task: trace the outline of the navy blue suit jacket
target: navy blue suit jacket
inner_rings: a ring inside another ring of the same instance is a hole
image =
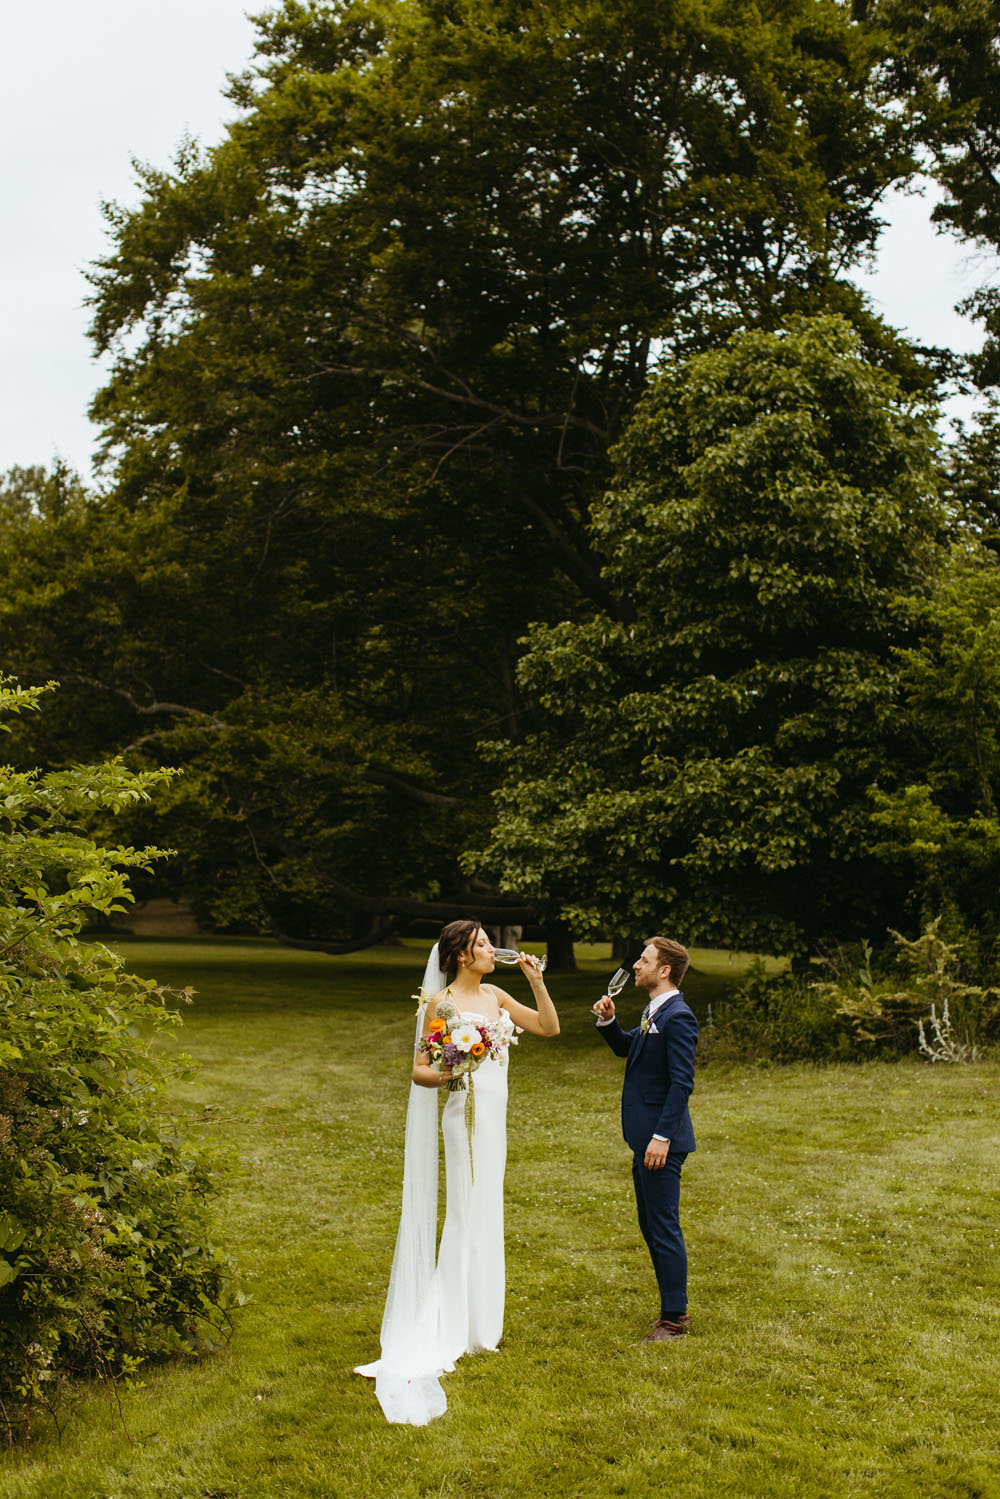
[[[625,1140],[634,1152],[644,1152],[654,1134],[670,1140],[671,1151],[689,1153],[696,1148],[687,1101],[694,1085],[694,1061],[698,1031],[697,1020],[679,992],[661,1003],[645,1036],[640,1026],[626,1032],[615,1018],[610,1024],[598,1027],[614,1053],[627,1059],[622,1097],[622,1124]]]

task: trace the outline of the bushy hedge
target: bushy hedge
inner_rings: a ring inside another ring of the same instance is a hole
[[[182,1063],[152,1052],[150,1042],[162,1028],[177,1024],[176,1001],[185,998],[127,973],[120,954],[78,935],[93,915],[125,908],[128,869],[147,868],[159,851],[102,846],[87,832],[96,819],[147,798],[160,775],[136,775],[117,763],[47,775],[0,768],[0,1415],[11,1437],[30,1428],[32,1409],[54,1404],[62,1382],[89,1373],[116,1380],[153,1355],[210,1350],[227,1334],[235,1294],[227,1261],[213,1242],[209,1204],[213,1181],[204,1159],[184,1142],[162,1108],[163,1089]],[[0,714],[35,709],[40,692],[0,682]]]
[[[817,964],[818,977],[810,979],[794,973],[771,974],[762,962],[755,963],[732,996],[714,1009],[702,1037],[704,1055],[717,1058],[752,1059],[781,1062],[802,1059],[829,1061],[922,1054],[928,1061],[972,1061],[994,1042],[1000,1029],[1000,990],[963,982],[960,946],[941,937],[939,920],[931,922],[916,941],[890,931],[891,945],[876,961],[868,944],[838,953]]]
[[[855,1055],[848,1032],[838,1017],[835,1002],[817,993],[815,987],[790,973],[770,973],[762,961],[752,965],[740,986],[723,1002],[712,1006],[707,1025],[700,1028],[699,1051],[702,1058],[783,1062],[806,1058],[846,1061]]]

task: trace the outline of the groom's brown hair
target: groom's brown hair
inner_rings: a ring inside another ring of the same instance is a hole
[[[671,980],[679,986],[690,963],[690,956],[687,950],[679,943],[660,936],[653,936],[645,939],[645,945],[653,945],[656,949],[661,965],[669,967]]]

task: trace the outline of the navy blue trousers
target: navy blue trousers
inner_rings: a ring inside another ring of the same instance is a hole
[[[673,1320],[687,1311],[687,1255],[679,1220],[680,1177],[686,1153],[669,1152],[664,1165],[660,1170],[649,1170],[644,1166],[644,1151],[635,1153],[633,1159],[633,1177],[640,1229],[650,1253],[659,1288],[661,1318]]]

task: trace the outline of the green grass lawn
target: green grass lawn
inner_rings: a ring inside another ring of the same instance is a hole
[[[67,1412],[62,1435],[38,1425],[31,1453],[0,1458],[0,1495],[28,1499],[298,1499],[302,1496],[646,1496],[914,1496],[956,1499],[1000,1495],[997,1401],[1000,1363],[998,1064],[940,1069],[917,1063],[826,1068],[704,1067],[691,1103],[700,1148],[685,1167],[684,1206],[695,1334],[672,1345],[640,1342],[657,1306],[653,1276],[638,1231],[618,1117],[621,1065],[593,1034],[588,1008],[610,966],[605,954],[591,953],[584,973],[550,980],[564,1032],[554,1043],[525,1037],[511,1060],[507,1194],[508,1319],[500,1352],[466,1358],[445,1382],[450,1410],[428,1429],[391,1428],[353,1365],[377,1356],[378,1329],[396,1228],[413,1004],[423,961],[411,947],[345,960],[279,950],[267,942],[128,943],[132,967],[199,991],[180,1041],[203,1064],[198,1079],[175,1092],[175,1107],[200,1135],[238,1152],[241,1166],[222,1203],[223,1228],[252,1296],[229,1350],[199,1364],[158,1367],[125,1400],[131,1445],[100,1388],[85,1388]],[[736,971],[724,956],[699,953],[687,990],[702,1008]]]

